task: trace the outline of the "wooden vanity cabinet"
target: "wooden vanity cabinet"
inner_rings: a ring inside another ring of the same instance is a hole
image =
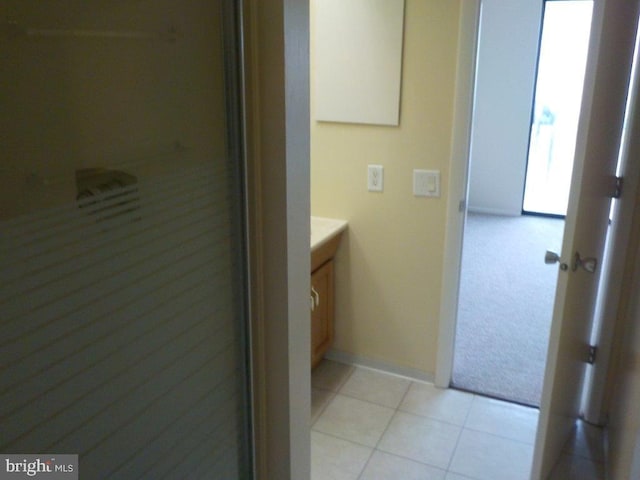
[[[326,352],[332,345],[334,338],[334,258],[342,236],[341,232],[311,251],[311,363],[312,369],[320,362]]]
[[[312,306],[311,315],[311,363],[313,369],[320,361],[333,342],[334,306],[334,280],[333,259],[331,259],[311,273],[311,302]]]

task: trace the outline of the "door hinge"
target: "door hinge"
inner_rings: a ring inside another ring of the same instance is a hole
[[[594,345],[589,345],[588,350],[587,363],[592,365],[595,363],[597,355],[598,349],[598,347]]]
[[[623,177],[611,176],[611,183],[610,190],[608,196],[612,198],[620,198],[622,194],[624,181]]]

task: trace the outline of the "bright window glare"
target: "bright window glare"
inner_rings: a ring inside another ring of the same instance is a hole
[[[547,1],[545,7],[534,107],[534,112],[531,132],[523,209],[530,212],[565,215],[567,209],[583,85],[591,24],[592,2],[579,0],[565,1]]]

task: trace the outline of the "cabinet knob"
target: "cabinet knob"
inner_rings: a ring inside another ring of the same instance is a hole
[[[318,306],[320,302],[320,298],[319,294],[316,289],[312,285],[311,289],[313,296],[314,294],[315,300],[315,306]]]

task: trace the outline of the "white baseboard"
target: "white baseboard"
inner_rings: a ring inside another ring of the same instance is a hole
[[[519,211],[512,211],[506,210],[477,207],[469,206],[467,210],[470,213],[486,214],[490,215],[509,216],[521,216],[523,212]]]
[[[369,368],[377,370],[414,380],[423,382],[434,383],[434,375],[409,367],[404,367],[373,359],[332,349],[325,354],[325,358],[347,364]]]

